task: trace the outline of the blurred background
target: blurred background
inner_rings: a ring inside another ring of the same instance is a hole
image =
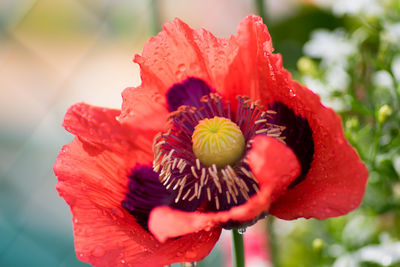
[[[71,104],[82,101],[95,105],[119,108],[121,103],[120,93],[126,87],[140,85],[139,68],[132,61],[134,53],[140,53],[145,41],[159,30],[162,23],[179,17],[193,28],[205,28],[221,38],[235,34],[238,22],[249,13],[260,14],[268,26],[277,52],[282,53],[285,67],[290,70],[295,78],[319,94],[324,104],[333,108],[342,116],[346,137],[357,149],[370,170],[370,177],[366,195],[360,208],[346,216],[322,221],[301,219],[288,222],[270,218],[248,229],[245,235],[247,266],[400,266],[400,113],[400,0],[206,0],[200,1],[184,0],[0,0],[0,266],[88,266],[76,259],[74,251],[71,215],[68,207],[55,191],[56,179],[51,168],[62,145],[74,139],[61,126],[64,113]],[[200,266],[230,266],[229,234],[225,233],[218,246]]]

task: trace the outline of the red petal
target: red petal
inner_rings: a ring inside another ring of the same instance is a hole
[[[93,106],[83,103],[79,103],[70,107],[65,116],[63,126],[70,132],[78,136],[82,139],[86,141],[99,146],[121,151],[130,150],[135,150],[141,154],[142,161],[151,161],[153,158],[152,147],[154,136],[163,130],[167,120],[168,112],[165,106],[165,100],[161,96],[150,89],[146,90],[140,87],[138,88],[127,88],[123,93],[124,101],[122,107],[122,111]]]
[[[239,49],[237,54],[229,69],[229,72],[223,81],[225,81],[223,89],[218,88],[216,89],[221,91],[225,99],[229,99],[234,104],[237,95],[245,95],[255,100],[260,99],[261,95],[260,90],[266,90],[268,86],[261,82],[268,68],[263,57],[266,53],[272,53],[273,50],[272,43],[267,27],[263,22],[261,18],[257,16],[251,15],[242,20],[239,25],[237,36],[234,37]]]
[[[287,146],[273,138],[262,136],[257,136],[253,145],[253,148],[248,155],[249,164],[259,183],[260,187],[260,192],[255,195],[244,204],[230,209],[229,211],[225,211],[213,213],[191,212],[178,211],[168,207],[162,207],[156,208],[151,212],[149,222],[149,229],[159,240],[163,241],[169,238],[178,236],[206,229],[206,230],[230,220],[243,221],[252,220],[268,209],[271,202],[284,191],[289,184],[300,174],[300,166],[295,155]]]
[[[289,185],[300,173],[301,168],[296,156],[291,149],[281,142],[274,138],[261,135],[254,137],[253,147],[247,156],[251,169],[257,180],[261,191],[265,188],[269,188],[271,193],[270,202],[272,202],[285,191]]]
[[[134,61],[140,65],[143,86],[148,87],[157,88],[160,93],[164,95],[169,88],[175,83],[179,83],[189,77],[193,77],[200,78],[214,88],[221,88],[229,67],[237,51],[237,46],[233,39],[217,38],[207,31],[202,29],[197,30],[193,30],[186,24],[178,19],[163,25],[163,30],[156,37],[152,38],[145,44],[142,55],[136,55]]]
[[[265,58],[270,62],[271,70],[270,76],[265,82],[269,88],[263,97],[264,102],[271,103],[275,101],[279,101],[291,108],[295,114],[306,118],[313,132],[314,150],[313,160],[309,171],[304,181],[289,190],[271,206],[270,213],[282,219],[294,219],[300,217],[308,218],[313,217],[321,219],[343,215],[358,207],[363,197],[367,181],[368,173],[366,168],[355,151],[345,139],[341,123],[340,117],[335,114],[333,110],[322,105],[318,96],[305,87],[293,81],[290,74],[282,67],[280,55],[266,55]]]
[[[82,103],[77,103],[69,108],[64,118],[63,126],[66,130],[75,135],[79,135],[83,139],[89,142],[109,146],[114,146],[122,142],[127,139],[125,135],[127,131],[116,121],[116,117],[120,114],[119,110],[97,107]]]
[[[122,94],[123,99],[121,115],[118,119],[121,124],[130,129],[130,133],[135,135],[129,139],[134,141],[136,146],[142,150],[151,154],[151,160],[153,160],[152,146],[155,135],[165,130],[165,127],[169,113],[166,107],[165,98],[150,87],[141,86],[137,88],[126,88]]]
[[[121,202],[124,198],[128,180],[127,176],[134,163],[134,155],[129,153],[118,154],[107,149],[100,150],[95,146],[76,139],[71,143],[63,147],[57,159],[54,170],[59,179],[57,186],[59,193],[70,205],[73,216],[75,240],[75,249],[79,259],[97,266],[125,266],[130,264],[136,266],[161,266],[175,262],[190,261],[197,261],[202,259],[210,252],[220,235],[220,229],[214,229],[184,236],[182,238],[161,243],[136,223],[134,217],[121,207]]]
[[[238,34],[229,39],[223,38],[217,38],[207,31],[202,29],[198,30],[193,30],[186,24],[178,19],[165,24],[162,31],[155,37],[150,39],[146,44],[141,55],[136,55],[134,61],[140,65],[143,87],[157,89],[163,96],[173,84],[181,82],[189,77],[200,78],[222,94],[228,100],[235,102],[236,95],[246,95],[254,99],[260,99],[260,90],[266,87],[258,82],[264,74],[266,67],[260,59],[264,53],[273,51],[271,39],[266,26],[262,22],[262,18],[252,15],[243,19],[238,28]]]
[[[66,130],[77,136],[84,141],[96,146],[99,150],[106,149],[110,149],[118,151],[131,151],[135,150],[138,158],[139,154],[142,162],[148,162],[152,160],[153,155],[151,151],[152,142],[154,134],[147,130],[147,135],[140,135],[145,130],[134,128],[129,124],[122,124],[116,119],[120,114],[119,110],[110,109],[92,106],[84,103],[79,103],[70,107],[65,116],[63,124]]]

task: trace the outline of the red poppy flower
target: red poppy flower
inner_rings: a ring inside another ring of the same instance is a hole
[[[237,35],[227,39],[215,37],[205,30],[193,30],[178,19],[164,25],[164,30],[145,45],[142,55],[137,55],[134,60],[141,68],[142,85],[137,88],[127,88],[123,93],[122,111],[90,106],[82,103],[72,106],[65,116],[64,127],[77,138],[62,149],[53,170],[59,179],[57,190],[70,206],[73,216],[76,251],[79,259],[97,266],[123,265],[148,266],[160,266],[174,262],[199,261],[208,254],[219,237],[221,228],[244,227],[251,224],[268,213],[283,219],[294,219],[300,217],[322,219],[346,214],[359,205],[365,189],[367,173],[357,154],[344,138],[340,118],[331,110],[321,104],[318,96],[292,80],[290,75],[282,66],[281,56],[273,53],[272,43],[267,28],[259,17],[249,16],[240,23]]]

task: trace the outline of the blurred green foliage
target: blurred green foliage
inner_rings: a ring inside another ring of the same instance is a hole
[[[302,12],[297,16],[271,28],[276,47],[288,37],[284,36],[292,25],[295,29],[289,31],[297,33],[296,40],[305,42],[304,51],[306,55],[298,58],[295,77],[319,93],[324,104],[333,107],[341,115],[346,136],[348,140],[357,150],[360,156],[367,166],[370,174],[367,189],[362,205],[355,211],[343,217],[320,221],[316,220],[297,220],[288,231],[281,231],[283,221],[272,221],[274,256],[274,266],[400,266],[400,111],[400,2],[393,0],[388,1],[374,1],[376,8],[360,6],[358,10],[344,11],[334,14],[335,3],[325,10],[312,9],[313,18],[328,16],[330,25],[320,25],[328,30],[313,32],[307,42],[301,35],[309,36],[308,25],[308,16],[302,17]],[[324,51],[324,47],[337,47],[332,51]],[[282,52],[285,59],[285,44]],[[289,68],[294,64],[289,61]]]

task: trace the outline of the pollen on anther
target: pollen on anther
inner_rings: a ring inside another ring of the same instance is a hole
[[[216,208],[218,211],[220,207],[219,206],[219,200],[217,196],[215,196],[215,200]]]
[[[197,157],[196,162],[196,166],[199,171],[200,169],[200,161]]]
[[[199,178],[195,170],[195,167],[193,166],[191,166],[191,171],[194,177],[198,179]]]
[[[191,191],[191,187],[185,194],[182,198],[182,200],[185,200],[187,198]]]
[[[253,188],[256,192],[259,192],[259,189],[257,185],[256,184],[252,184]]]
[[[227,204],[228,203],[229,205],[231,201],[230,197],[230,195],[229,191],[226,191]]]

